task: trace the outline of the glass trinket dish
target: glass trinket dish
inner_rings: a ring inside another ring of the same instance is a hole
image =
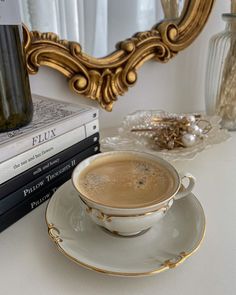
[[[184,159],[193,159],[195,156],[206,148],[218,143],[220,143],[230,138],[229,132],[225,129],[221,129],[220,123],[222,119],[218,116],[207,116],[203,114],[178,114],[170,113],[160,110],[148,110],[146,111],[137,111],[126,116],[118,130],[118,135],[103,138],[100,143],[101,143],[101,151],[120,150],[133,150],[147,152],[172,161]],[[165,121],[170,122],[173,120],[177,126],[174,130],[170,130],[171,136],[168,137],[169,128],[166,129]],[[151,126],[153,119],[160,120],[164,127],[157,128],[158,125]],[[182,124],[187,119],[188,123]],[[161,142],[157,142],[159,138]]]

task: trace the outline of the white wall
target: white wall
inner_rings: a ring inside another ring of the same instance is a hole
[[[125,115],[138,109],[162,109],[174,112],[187,112],[204,110],[205,106],[204,99],[204,91],[205,71],[209,38],[214,34],[224,28],[224,23],[221,19],[221,13],[225,12],[229,12],[230,1],[220,0],[216,0],[215,6],[208,22],[198,39],[188,48],[179,54],[167,64],[162,64],[151,61],[146,63],[139,71],[138,81],[134,87],[114,104],[114,109],[111,114],[101,110],[100,115],[100,121],[101,127],[112,127],[120,124],[121,120]],[[94,104],[89,99],[75,95],[69,89],[65,78],[54,70],[43,67],[38,74],[30,77],[32,92],[62,100],[73,102],[80,102]]]

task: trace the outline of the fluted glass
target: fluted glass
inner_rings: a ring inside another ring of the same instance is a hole
[[[229,130],[236,130],[236,54],[236,14],[223,14],[223,18],[226,22],[225,30],[213,36],[210,41],[208,57],[205,88],[206,110],[207,114],[212,115],[219,115],[222,119],[222,127],[226,128]]]

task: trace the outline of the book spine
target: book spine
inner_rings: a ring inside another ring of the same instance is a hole
[[[36,131],[38,132],[29,133],[20,137],[13,138],[9,141],[0,145],[0,163],[9,159],[17,155],[25,152],[31,149],[55,138],[83,125],[95,120],[98,116],[97,111],[93,110],[80,114],[79,114],[54,124],[53,124]]]
[[[1,184],[27,170],[43,161],[64,150],[74,144],[86,138],[86,129],[85,125],[75,129],[58,137],[53,140],[49,141],[19,155],[4,162],[0,163],[0,184]],[[97,128],[93,129],[93,133],[98,132],[98,120],[94,120],[94,126],[97,125]],[[91,133],[87,135],[92,135]]]
[[[50,198],[59,187],[65,182],[70,179],[70,177],[69,173],[62,176],[62,177],[52,184],[47,187],[46,186],[44,191],[41,191],[31,197],[8,211],[4,214],[0,216],[0,232],[1,232],[11,225],[36,208]]]
[[[12,208],[4,214],[0,216],[0,232],[1,232],[11,225],[30,212],[49,199],[60,186],[71,178],[71,175],[72,171],[68,171],[63,175],[61,176],[56,180],[46,186],[41,190],[35,193],[30,197],[26,199],[22,202]],[[100,151],[97,151],[93,153],[96,153]],[[90,155],[86,155],[87,158]]]
[[[0,200],[15,191],[37,178],[51,170],[62,163],[68,160],[75,155],[89,147],[99,142],[99,133],[95,133],[95,134],[88,137],[76,144],[55,155],[36,165],[6,182],[0,185]]]
[[[64,174],[68,173],[72,173],[75,166],[80,162],[86,158],[98,152],[99,150],[99,145],[97,144],[76,155],[69,160],[63,163],[52,170],[24,186],[11,194],[0,200],[0,216],[6,212],[19,203],[23,201],[27,198],[41,190],[46,186],[57,179]]]

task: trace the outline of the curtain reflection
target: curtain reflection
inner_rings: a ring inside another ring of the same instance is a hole
[[[128,38],[136,32],[150,29],[152,26],[163,18],[163,8],[165,17],[172,17],[178,15],[183,5],[184,0],[18,0],[20,4],[23,22],[32,30],[38,30],[42,32],[54,32],[59,35],[61,39],[66,39],[79,42],[85,52],[91,55],[99,57],[104,56],[113,51],[117,42]]]
[[[175,19],[179,17],[182,11],[184,4],[184,0],[161,0],[162,7],[164,12],[164,17],[167,19]]]
[[[84,13],[83,11],[84,17],[84,44],[82,43],[85,52],[90,54],[94,56],[102,56],[107,55],[108,50],[107,45],[108,40],[107,36],[108,26],[108,0],[84,0]]]
[[[58,6],[58,2],[57,0],[53,0],[47,1],[47,5],[45,5],[45,1],[41,0],[25,0],[21,1],[19,0],[20,5],[22,6],[23,16],[23,21],[33,30],[37,30],[39,27],[41,31],[45,31],[46,32],[51,31],[56,33],[60,33],[59,24]]]
[[[156,21],[157,17],[156,14],[157,12],[156,7],[157,5],[156,0],[145,0],[147,1],[140,0],[136,0],[137,4],[136,8],[137,14],[137,26],[138,24],[137,30],[140,31],[144,29],[142,28],[151,28]]]
[[[108,51],[107,44],[108,40],[107,36],[108,24],[108,0],[19,0],[23,22],[28,26],[30,30],[38,30],[44,32],[53,32],[59,35],[61,39],[66,39],[76,41],[80,43],[85,52],[97,56],[102,56],[106,55]]]

